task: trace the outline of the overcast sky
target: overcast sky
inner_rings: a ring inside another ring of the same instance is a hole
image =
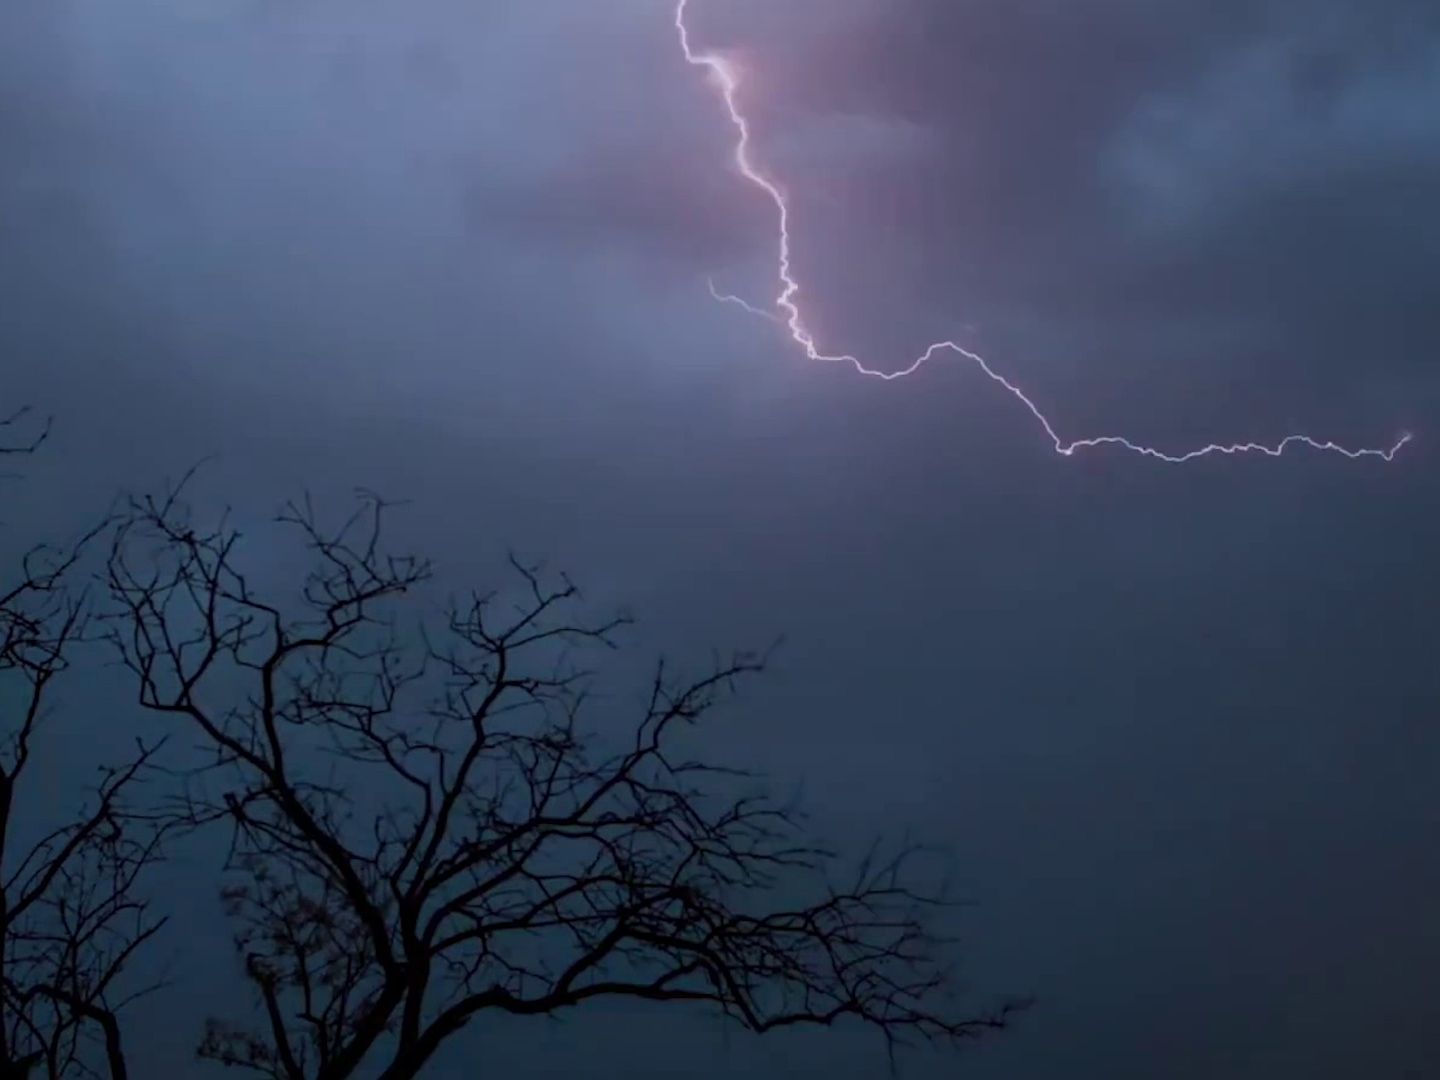
[[[667,0],[7,0],[0,8],[0,405],[29,402],[58,418],[49,457],[8,498],[6,540],[77,526],[122,485],[149,485],[212,453],[206,488],[256,518],[302,487],[336,497],[361,484],[414,501],[398,528],[458,584],[492,581],[507,545],[569,567],[597,605],[629,603],[645,621],[640,646],[685,655],[788,636],[776,670],[713,735],[717,751],[804,785],[823,836],[845,845],[907,828],[949,847],[972,905],[955,919],[975,997],[1032,991],[1040,1003],[1015,1029],[962,1057],[915,1056],[909,1076],[1020,1079],[1421,1077],[1440,1057],[1440,667],[1437,663],[1440,396],[1440,6],[1411,0],[691,0],[695,43],[735,57],[761,158],[788,189],[810,321],[825,343],[895,369],[933,339],[954,336],[1024,384],[1066,438],[1113,431],[1172,450],[1302,432],[1361,446],[1417,435],[1392,465],[1308,453],[1168,466],[1108,450],[1061,459],[1015,402],[954,361],[889,384],[803,361],[769,325],[709,299],[705,279],[759,302],[774,292],[773,209],[728,167],[732,136],[710,86],[679,54]],[[482,1025],[435,1076],[593,1077],[871,1077],[885,1067],[880,1045],[844,1034],[754,1040],[699,1018],[669,1022],[631,1006],[546,1022]],[[175,1021],[154,1034],[152,1071],[187,1061],[195,1030]],[[193,993],[166,1016],[202,1000],[213,970],[180,968]],[[105,724],[107,714],[77,706],[64,722]]]

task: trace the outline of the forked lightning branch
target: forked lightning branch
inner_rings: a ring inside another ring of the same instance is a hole
[[[1305,447],[1350,458],[1377,458],[1390,462],[1412,436],[1404,432],[1390,447],[1352,448],[1304,434],[1290,434],[1272,444],[1249,442],[1206,445],[1186,451],[1168,452],[1112,434],[1066,440],[1027,392],[996,370],[984,357],[950,340],[935,342],[904,366],[891,370],[873,368],[851,354],[824,352],[806,323],[799,299],[802,290],[793,265],[790,206],[779,184],[756,162],[752,129],[741,104],[739,71],[721,55],[696,49],[686,19],[691,0],[677,0],[673,20],[685,61],[706,73],[717,91],[723,110],[734,132],[733,161],[740,175],[768,199],[775,211],[778,291],[769,309],[709,287],[716,300],[736,305],[748,312],[781,323],[793,344],[810,360],[847,365],[862,376],[888,381],[909,377],[939,355],[948,354],[972,363],[985,377],[1020,404],[1044,432],[1058,454],[1068,457],[1081,450],[1112,446],[1175,465],[1211,455],[1259,454],[1277,458],[1290,447]]]

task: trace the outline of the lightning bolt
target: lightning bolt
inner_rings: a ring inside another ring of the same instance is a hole
[[[1302,433],[1289,435],[1273,445],[1251,442],[1208,445],[1181,453],[1169,453],[1118,435],[1091,436],[1067,442],[1026,392],[994,369],[984,357],[950,340],[934,342],[902,369],[887,371],[870,368],[853,355],[824,353],[805,324],[798,300],[802,288],[793,270],[790,208],[782,189],[753,161],[751,126],[737,99],[740,83],[737,71],[720,56],[695,50],[685,16],[690,0],[675,0],[674,25],[684,58],[691,66],[704,70],[718,89],[720,99],[735,134],[733,161],[742,177],[769,198],[777,216],[777,273],[781,288],[774,300],[774,311],[765,310],[736,296],[718,291],[711,280],[709,290],[715,300],[737,306],[748,313],[781,323],[808,360],[850,365],[859,375],[890,382],[913,374],[939,354],[950,353],[973,363],[985,376],[1015,399],[1034,418],[1059,454],[1068,458],[1080,450],[1112,446],[1175,465],[1211,455],[1263,454],[1275,458],[1297,445],[1354,459],[1376,457],[1389,462],[1413,437],[1406,431],[1388,448],[1349,448],[1328,440],[1318,440]]]

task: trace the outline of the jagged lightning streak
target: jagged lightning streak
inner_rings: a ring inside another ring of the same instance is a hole
[[[1412,437],[1404,432],[1390,448],[1353,448],[1295,433],[1272,445],[1258,443],[1214,444],[1174,455],[1114,434],[1064,441],[1048,418],[1022,389],[994,370],[982,356],[950,340],[932,343],[906,367],[892,371],[872,370],[851,354],[825,354],[805,325],[797,298],[802,289],[792,270],[790,208],[782,189],[755,164],[751,154],[752,136],[748,120],[738,103],[739,80],[736,71],[720,56],[694,50],[685,16],[690,0],[675,0],[674,25],[685,60],[692,66],[705,70],[718,88],[723,106],[736,133],[732,160],[743,177],[767,196],[777,213],[777,267],[781,290],[774,301],[776,311],[768,311],[731,294],[718,292],[712,280],[708,289],[715,300],[740,307],[748,313],[781,323],[809,360],[850,365],[860,375],[889,381],[912,375],[939,353],[950,352],[974,363],[985,376],[1017,400],[1039,424],[1060,455],[1070,457],[1078,450],[1111,445],[1175,465],[1213,454],[1231,455],[1258,453],[1277,458],[1291,445],[1301,445],[1353,459],[1376,457],[1389,462]]]

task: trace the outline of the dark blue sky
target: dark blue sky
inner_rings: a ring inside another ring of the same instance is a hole
[[[1114,452],[1058,459],[1027,417],[966,366],[942,363],[890,385],[803,363],[766,327],[708,299],[705,277],[757,299],[772,290],[771,208],[727,168],[731,136],[709,88],[679,57],[665,0],[207,0],[8,0],[0,14],[0,399],[31,402],[59,418],[50,456],[7,498],[5,542],[79,524],[120,485],[149,484],[215,452],[208,488],[256,519],[301,485],[337,497],[359,483],[414,502],[398,527],[458,584],[491,579],[506,545],[568,566],[596,604],[630,603],[644,619],[640,645],[683,655],[788,635],[776,670],[712,736],[718,751],[804,785],[822,835],[843,845],[906,829],[949,846],[973,905],[956,918],[976,999],[1017,990],[1041,999],[1019,1027],[960,1060],[977,1079],[1422,1077],[1440,1056],[1439,666],[1435,662],[1440,504],[1433,447],[1439,427],[1440,9],[1419,0],[1069,0],[691,0],[696,38],[744,63],[760,155],[793,192],[797,266],[825,341],[898,367],[932,339],[956,336],[1020,379],[1068,437],[1113,430],[1172,449],[1303,431],[1357,445],[1418,436],[1393,465],[1306,454],[1165,466]],[[483,1029],[435,1074],[470,1077],[467,1053],[509,1077],[872,1076],[884,1070],[882,1047],[846,1033],[756,1041],[688,1016],[624,1009]],[[178,971],[199,1010],[227,953],[207,919],[211,871],[197,864],[187,887],[200,903]],[[120,730],[98,697],[75,688],[65,724]],[[158,1030],[154,1069],[188,1059],[192,1031],[177,1021]],[[954,1077],[953,1059],[918,1055],[910,1076]]]

